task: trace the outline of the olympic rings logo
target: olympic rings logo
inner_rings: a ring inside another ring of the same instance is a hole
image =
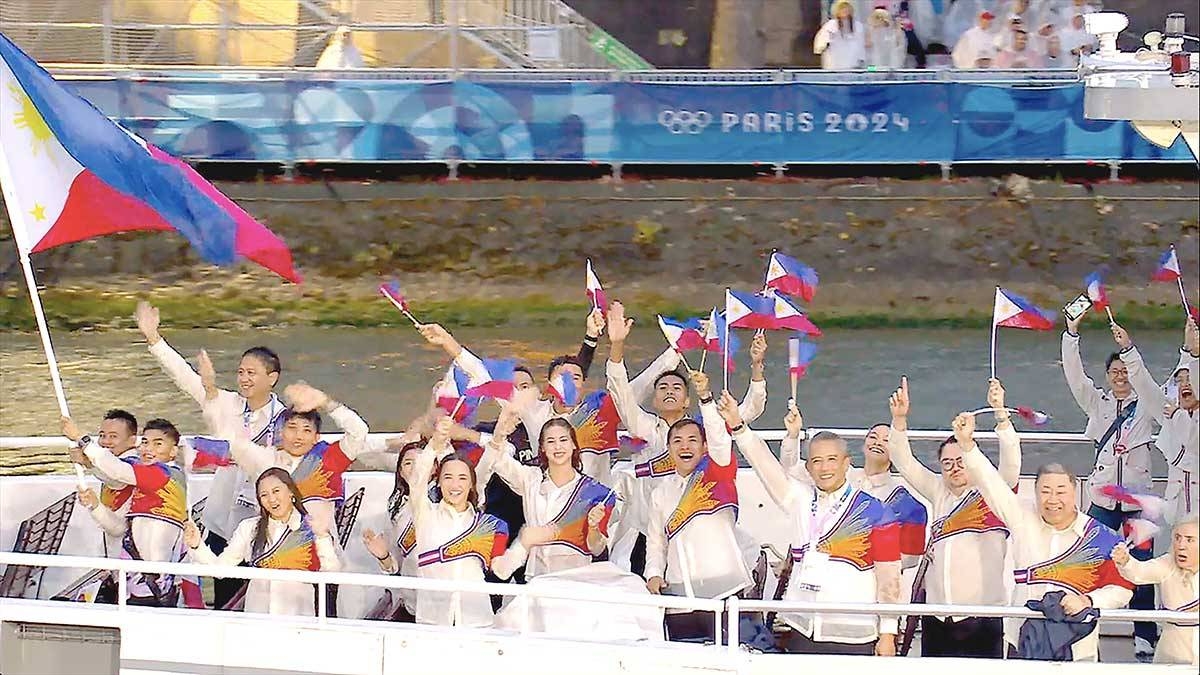
[[[663,109],[658,116],[658,123],[672,134],[700,134],[712,121],[710,113],[702,110],[698,111]]]

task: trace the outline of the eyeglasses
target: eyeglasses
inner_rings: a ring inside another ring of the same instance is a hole
[[[958,468],[964,468],[964,464],[962,458],[956,458],[954,459],[946,459],[939,461],[943,471],[949,471]]]

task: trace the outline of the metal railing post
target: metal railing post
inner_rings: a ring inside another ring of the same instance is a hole
[[[128,582],[126,573],[122,571],[117,571],[117,591],[118,595],[117,600],[118,607],[123,607],[127,605]]]
[[[451,14],[449,24],[449,48],[450,64],[453,78],[457,80],[460,75],[460,61],[459,52],[460,46],[459,42],[460,34],[460,29],[459,0],[446,0],[447,8]]]
[[[727,598],[725,611],[726,615],[727,629],[727,633],[725,637],[727,648],[730,653],[737,653],[740,648],[740,599],[735,595]],[[719,625],[716,633],[720,633]]]
[[[102,49],[103,59],[105,64],[110,64],[114,63],[112,28],[113,19],[112,4],[113,0],[104,0],[101,9],[101,21],[103,25],[101,30],[102,40]]]
[[[327,594],[328,586],[323,580],[318,583],[317,588],[318,595],[317,600],[317,605],[318,623],[323,624],[327,622],[328,608],[328,601]]]

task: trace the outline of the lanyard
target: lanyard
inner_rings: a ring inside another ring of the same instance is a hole
[[[817,521],[818,505],[820,490],[815,490],[810,512],[809,527],[809,544],[807,549],[811,552],[815,552],[828,520],[839,512],[843,504],[855,490],[847,479],[847,484],[836,502],[822,514],[821,518]]]
[[[264,430],[266,434],[266,447],[275,447],[275,406],[278,398],[272,393],[269,400],[268,419],[267,425]],[[249,434],[252,412],[250,409],[248,399],[244,403],[242,418],[244,430]]]

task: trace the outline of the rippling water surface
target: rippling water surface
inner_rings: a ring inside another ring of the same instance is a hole
[[[853,330],[828,332],[808,377],[800,383],[799,400],[810,425],[860,427],[888,419],[886,399],[901,374],[909,375],[914,407],[910,424],[915,428],[948,428],[950,419],[959,409],[983,407],[988,369],[988,333],[984,330]],[[246,347],[263,343],[279,351],[284,363],[283,384],[303,378],[357,409],[376,431],[399,431],[427,404],[430,388],[449,362],[442,352],[426,346],[413,329],[282,328],[269,330],[226,331],[188,330],[163,332],[170,343],[193,362],[197,349],[206,348],[217,365],[220,385],[231,387],[236,361]],[[58,333],[53,336],[73,416],[85,427],[94,427],[106,408],[125,407],[143,420],[159,415],[171,419],[187,433],[202,429],[197,405],[177,391],[135,332]],[[1009,391],[1009,402],[1044,409],[1055,417],[1047,430],[1078,431],[1085,421],[1066,387],[1059,363],[1059,334],[1005,329],[999,336],[1000,376]],[[0,343],[0,436],[56,435],[58,412],[37,334],[7,334]],[[517,356],[543,378],[545,364],[556,354],[576,351],[581,330],[556,329],[456,330],[461,341],[483,356]],[[780,427],[788,393],[785,338],[782,334],[769,336],[768,370],[769,408],[756,427]],[[16,474],[68,471],[62,450],[0,450],[0,473]],[[1178,359],[1179,334],[1172,332],[1143,332],[1134,336],[1156,375],[1162,379]],[[1092,462],[1092,450],[1085,446],[1026,446],[1027,469],[1053,454],[1084,474]],[[629,359],[633,366],[645,365],[664,345],[663,337],[643,320],[631,336]],[[1114,346],[1107,332],[1084,334],[1084,356],[1090,372],[1101,375],[1104,357]],[[748,377],[748,355],[744,349],[730,387],[740,397]],[[602,342],[588,384],[602,388],[607,346]],[[707,366],[711,377],[719,378],[715,358]],[[696,366],[698,355],[688,357]]]

